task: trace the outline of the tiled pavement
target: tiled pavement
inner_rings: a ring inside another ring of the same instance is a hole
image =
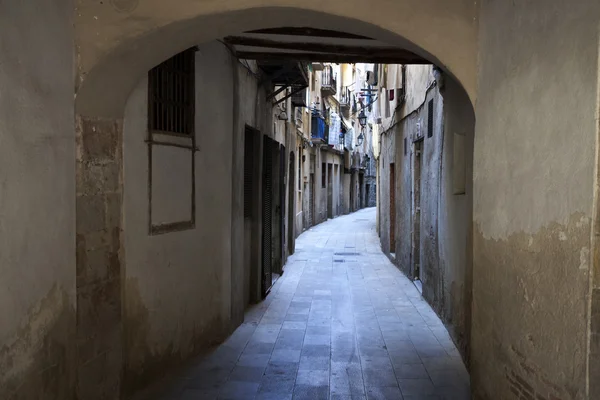
[[[323,223],[300,236],[296,243],[296,252],[288,261],[284,274],[265,301],[247,311],[245,322],[226,342],[191,367],[165,388],[160,395],[156,392],[146,398],[156,400],[245,399],[270,400],[298,400],[302,399],[361,400],[389,399],[400,400],[469,400],[469,377],[456,350],[443,325],[409,280],[392,265],[381,251],[375,228],[375,209],[368,209]]]

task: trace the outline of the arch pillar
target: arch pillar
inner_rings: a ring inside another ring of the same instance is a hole
[[[120,398],[123,359],[122,282],[123,265],[122,208],[123,183],[122,176],[122,120],[76,115],[76,144],[77,148],[76,169],[76,261],[77,335],[78,361],[76,393],[78,399],[91,399]]]

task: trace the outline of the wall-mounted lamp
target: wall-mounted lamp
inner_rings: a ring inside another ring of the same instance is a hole
[[[288,120],[288,116],[286,111],[284,110],[283,110],[277,115],[277,119],[283,121]]]
[[[364,140],[364,135],[362,131],[361,133],[357,138],[357,145],[360,146],[363,144]]]
[[[361,112],[358,118],[360,126],[364,128],[366,126],[367,122],[367,117],[364,112],[364,110],[361,110]]]

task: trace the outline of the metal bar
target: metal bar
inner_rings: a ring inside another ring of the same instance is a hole
[[[181,148],[191,150],[195,151],[193,152],[199,151],[199,148],[198,148],[193,145],[186,145],[175,143],[161,141],[149,140],[144,141],[149,144],[155,145],[166,146]]]
[[[280,93],[287,89],[290,85],[284,85],[279,89],[272,93],[267,96],[267,100],[269,100],[273,98],[279,94]]]
[[[294,89],[287,95],[281,99],[272,104],[275,105],[276,105],[284,101],[295,94],[307,88],[308,86],[307,84],[306,86],[298,87]]]

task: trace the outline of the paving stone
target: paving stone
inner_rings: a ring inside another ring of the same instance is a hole
[[[374,229],[375,210],[363,210],[358,213],[364,221],[356,222],[357,214],[332,220],[310,229],[296,240],[296,253],[288,259],[285,272],[263,302],[250,308],[246,314],[245,321],[227,341],[180,375],[182,382],[175,397],[164,394],[151,396],[146,400],[190,400],[245,399],[268,400],[470,400],[469,376],[444,326],[414,286],[381,252],[379,240]],[[357,252],[358,256],[333,255],[345,252]],[[333,263],[334,259],[342,258],[353,262]]]
[[[330,358],[328,354],[323,356],[319,356],[315,357],[309,356],[301,356],[299,367],[299,370],[325,371],[329,371],[330,365]]]
[[[371,387],[367,389],[367,400],[403,400],[403,397],[398,387]]]
[[[231,373],[229,377],[230,381],[255,382],[260,382],[263,376],[264,371],[266,367],[256,367],[240,366],[236,366]]]
[[[328,400],[329,394],[329,386],[318,386],[300,385],[296,385],[294,389],[293,398],[295,400]]]

